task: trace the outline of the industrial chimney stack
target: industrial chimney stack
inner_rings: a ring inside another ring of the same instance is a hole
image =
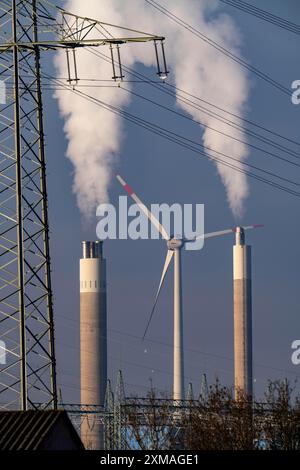
[[[245,236],[243,227],[236,227],[236,243],[233,249],[233,267],[234,289],[234,373],[235,397],[237,400],[240,394],[245,394],[249,397],[252,397],[253,393],[252,362],[252,320],[251,265],[251,247],[245,244]]]
[[[107,380],[107,322],[106,299],[106,261],[103,257],[102,246],[102,241],[93,242],[83,241],[83,254],[80,260],[80,363],[81,385],[81,405],[93,405],[104,406],[105,392]],[[102,426],[95,417],[87,415],[82,422],[81,431],[82,440],[86,448],[91,449],[99,449],[103,448],[103,430]]]

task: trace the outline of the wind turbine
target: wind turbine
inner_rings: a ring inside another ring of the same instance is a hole
[[[174,256],[174,331],[173,354],[173,397],[174,401],[184,400],[184,359],[183,336],[183,317],[182,294],[182,280],[181,257],[181,251],[185,244],[202,238],[206,239],[237,232],[237,227],[225,230],[204,234],[197,236],[192,239],[179,239],[175,237],[170,237],[166,230],[156,217],[150,211],[121,176],[117,174],[116,178],[124,188],[129,195],[159,232],[167,243],[167,253],[158,289],[156,294],[154,303],[144,334],[143,339],[145,338],[153,316],[158,300],[168,269]],[[258,225],[252,225],[248,226],[244,226],[242,230],[246,230],[261,227]]]

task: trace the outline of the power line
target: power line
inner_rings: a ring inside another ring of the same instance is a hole
[[[242,162],[221,152],[209,149],[199,143],[186,138],[162,127],[133,115],[119,108],[114,107],[80,91],[79,90],[71,89],[59,80],[46,74],[45,78],[53,80],[63,88],[77,94],[79,94],[86,99],[116,114],[122,115],[127,120],[145,129],[170,141],[199,155],[217,162],[234,170],[245,174],[264,183],[293,195],[299,197],[300,193],[295,191],[290,188],[281,185],[274,181],[271,181],[261,176],[244,169],[239,166],[244,165],[286,182],[290,184],[298,186],[298,183],[282,177],[273,173],[250,164],[246,162]],[[211,152],[216,153],[223,156],[227,159],[235,161],[240,165],[238,166],[236,166],[217,157],[213,156]],[[209,152],[209,155],[200,151],[198,147],[202,148]]]
[[[238,9],[239,10],[263,20],[269,23],[279,27],[295,34],[300,35],[300,25],[287,20],[279,16],[273,14],[267,11],[250,4],[244,1],[240,0],[219,0],[220,2]]]
[[[234,117],[240,121],[243,121],[268,133],[295,145],[300,146],[300,142],[294,140],[276,132],[250,120],[222,108],[210,102],[192,94],[166,81],[162,86],[161,81],[151,80],[141,73],[136,72],[132,69],[123,65],[124,71],[125,69],[130,75],[143,77],[145,79],[133,80],[122,80],[122,83],[137,83],[153,85],[155,89],[172,97],[175,97],[179,102],[182,101],[184,102],[193,108],[205,113],[208,109],[195,105],[195,103],[185,98],[181,99],[179,95],[173,92],[164,89],[166,86],[171,88],[195,99]],[[269,139],[246,128],[241,126],[236,122],[231,121],[214,113],[212,116],[231,127],[239,130],[250,136],[275,148],[282,150],[295,157],[300,159],[300,154]],[[110,63],[111,59],[103,54],[89,50],[90,52],[102,59]],[[80,81],[87,81],[91,82],[106,81],[111,82],[115,80],[80,79]],[[192,118],[182,115],[186,118],[198,123],[203,127],[207,127],[204,123],[196,121]],[[121,83],[114,85],[120,89]],[[55,77],[59,80],[67,80],[63,78]],[[92,88],[97,88],[100,86],[88,86]]]
[[[180,18],[169,10],[154,0],[146,0],[144,1],[166,16],[171,20],[207,44],[208,44],[232,60],[256,75],[283,93],[290,96],[291,95],[291,91],[283,85],[273,79],[268,75],[257,68],[253,66],[224,47],[202,33],[194,27],[185,21]]]
[[[161,374],[164,376],[168,376],[172,377],[174,373],[169,371],[171,370],[161,369],[153,366],[125,360],[124,361],[122,357],[121,362],[132,367],[138,368]],[[285,374],[292,375],[298,378],[298,374],[284,369],[276,369],[272,367],[267,367],[268,369],[276,371],[284,372]],[[60,343],[58,340],[58,343],[69,349],[75,350],[79,352],[81,350],[79,346],[70,345],[65,343],[66,342]],[[222,368],[218,367],[217,370],[228,375],[232,375],[233,371],[232,368],[225,367],[227,368],[222,367]],[[190,365],[188,369],[194,369],[194,371],[189,373],[189,377],[192,378],[198,368],[195,362],[192,367]],[[266,378],[259,375],[255,374],[255,379],[261,382],[265,382]],[[111,355],[107,355],[109,359],[116,362],[120,362],[120,358],[115,357]],[[63,375],[68,375],[72,377],[78,377],[74,374],[70,374],[69,372]],[[84,389],[90,389],[88,386]],[[91,349],[87,351],[92,352]],[[200,369],[199,371],[198,371],[200,376]],[[207,370],[207,366],[205,369]]]
[[[218,354],[210,353],[193,348],[187,347],[183,347],[186,352],[197,354],[202,356],[225,360],[232,363],[235,361],[232,357],[224,356]],[[283,369],[254,362],[254,366],[258,368],[262,368],[269,369],[274,371],[287,373],[295,376],[300,377],[300,375],[295,372],[291,371],[287,369]],[[141,341],[141,336],[136,335],[112,328],[108,328],[108,330],[119,335],[128,337],[136,340]],[[145,340],[146,343],[150,343],[173,349],[174,347],[172,344],[147,338]],[[79,330],[80,328],[79,324],[75,320],[63,315],[60,315],[59,318],[63,317],[68,321],[75,323]],[[123,345],[123,342],[119,342],[115,339],[111,339],[111,341]],[[79,347],[66,345],[69,347],[76,349],[80,349]],[[76,326],[71,326],[74,328]]]
[[[249,147],[263,153],[265,155],[270,156],[300,168],[300,164],[278,155],[245,141],[221,131],[194,119],[184,114],[170,108],[149,98],[148,98],[122,86],[121,85],[121,89],[124,90],[132,95],[137,97],[154,105],[169,112],[181,117],[194,123],[204,127],[235,141],[236,141]],[[300,159],[300,155],[296,158]]]
[[[136,116],[121,109],[111,105],[81,91],[69,90],[80,95],[84,98],[113,113],[122,116],[127,120],[145,129],[170,141],[199,155],[217,162],[234,170],[247,175],[262,182],[295,196],[299,197],[300,193],[258,175],[221,159],[212,155],[212,152],[225,156],[225,158],[236,162],[240,165],[244,165],[284,181],[288,182],[293,185],[299,185],[299,183],[290,180],[245,162],[240,161],[221,152],[209,149],[199,143],[186,138],[176,133]],[[209,156],[205,152],[201,152],[197,146],[205,149],[209,152]]]
[[[175,86],[174,84],[170,84],[169,82],[165,82],[166,85],[175,89],[201,102],[203,102],[211,106],[240,120],[247,123],[248,124],[258,128],[264,131],[291,143],[295,145],[300,146],[300,142],[293,139],[287,137],[270,129],[269,129],[262,125],[236,114],[222,108],[213,103],[210,102],[188,92]]]
[[[126,88],[120,84],[118,85],[76,85],[76,89],[85,88],[120,88],[125,91],[129,93],[133,96],[135,96],[156,106],[182,118],[206,128],[226,137],[242,144],[250,148],[258,151],[262,153],[266,156],[270,156],[289,164],[300,168],[300,164],[262,148],[248,142],[240,139],[225,132],[219,130],[213,127],[177,111],[154,100],[146,97]],[[65,89],[63,86],[59,87],[54,85],[48,86],[47,85],[43,87],[46,90],[56,90],[60,91]],[[300,159],[300,154],[291,151],[285,148],[285,152],[289,154],[295,158]],[[281,150],[281,146],[277,146],[276,144],[271,144],[272,146]],[[262,141],[265,143],[263,139],[257,139]]]
[[[173,98],[180,102],[182,102],[192,108],[198,110],[207,115],[231,127],[252,137],[265,144],[282,151],[296,158],[300,158],[300,154],[287,147],[284,146],[243,126],[239,123],[231,120],[209,109],[202,106],[179,94],[178,92],[185,94],[188,96],[192,97],[198,101],[203,102],[214,108],[232,116],[241,121],[245,122],[277,137],[285,140],[295,145],[300,146],[300,143],[284,136],[253,122],[219,107],[214,104],[189,93],[167,82],[163,84],[157,85],[153,83],[149,84],[157,90]],[[139,78],[148,79],[145,75],[135,71],[133,69],[123,65],[124,70],[131,75]],[[89,52],[107,62],[110,62],[110,58],[98,51],[89,50]],[[195,122],[197,122],[192,118],[187,118]],[[200,125],[205,126],[202,122],[199,122]],[[172,88],[171,90],[166,89],[166,87]]]

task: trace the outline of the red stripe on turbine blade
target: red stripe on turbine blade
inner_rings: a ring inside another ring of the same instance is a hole
[[[130,196],[133,194],[134,194],[134,193],[130,186],[126,183],[124,187],[126,191],[127,191]]]

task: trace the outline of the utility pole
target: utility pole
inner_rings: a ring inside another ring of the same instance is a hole
[[[106,46],[118,49],[116,59],[112,52],[112,64],[115,79],[122,79],[122,71],[120,49],[121,44],[151,41],[161,45],[162,64],[159,68],[159,76],[164,78],[166,70],[163,43],[164,38],[78,16],[50,4],[45,0],[6,0],[0,3],[0,77],[1,89],[0,112],[0,340],[5,344],[6,364],[0,364],[0,409],[22,409],[35,408],[41,405],[45,408],[57,408],[57,395],[53,305],[49,240],[49,226],[43,112],[41,58],[52,51],[64,49],[72,57],[75,73],[75,82],[69,77],[74,87],[78,76],[75,51],[79,48]],[[111,34],[107,37],[101,33],[108,30],[122,31],[121,38]],[[7,96],[2,97],[4,89]]]

